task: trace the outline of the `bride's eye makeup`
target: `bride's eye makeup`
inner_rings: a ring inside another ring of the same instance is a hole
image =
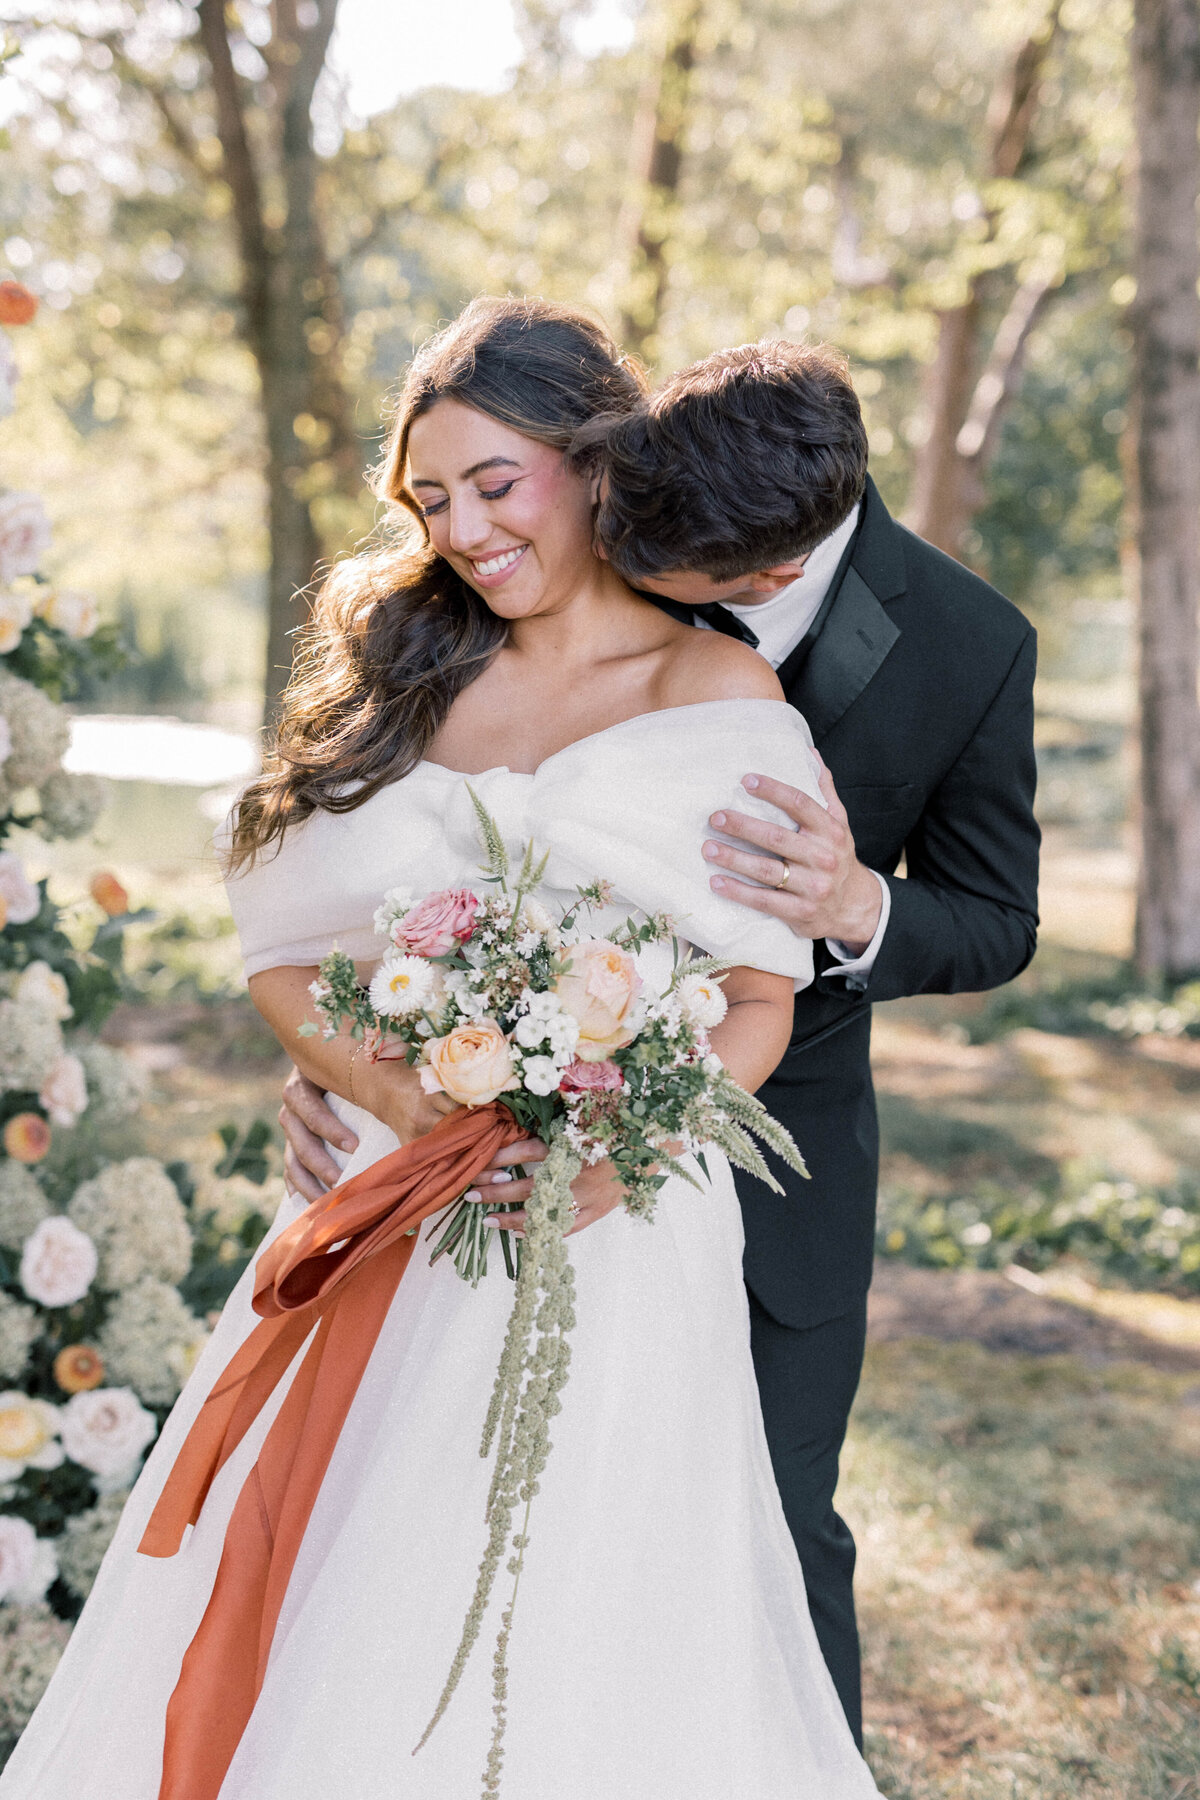
[[[477,492],[480,498],[491,501],[505,497],[516,484],[517,477],[493,489],[477,488]],[[450,500],[446,498],[432,505],[424,505],[419,508],[421,516],[427,519],[446,510]]]

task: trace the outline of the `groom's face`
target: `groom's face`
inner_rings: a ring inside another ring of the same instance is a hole
[[[690,606],[701,606],[714,603],[745,605],[761,604],[771,599],[785,587],[802,577],[807,555],[792,561],[723,582],[715,581],[705,573],[685,570],[669,571],[658,577],[638,577],[634,584],[638,589]]]

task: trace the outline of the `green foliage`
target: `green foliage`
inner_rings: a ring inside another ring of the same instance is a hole
[[[1110,973],[1082,978],[1057,978],[1046,982],[1014,984],[997,991],[965,1025],[971,1043],[989,1043],[1017,1029],[1030,1028],[1063,1035],[1135,1037],[1149,1035],[1200,1037],[1200,982],[1195,981],[1166,987],[1157,995],[1138,986],[1131,967],[1122,966]]]
[[[927,1267],[1000,1269],[1014,1262],[1035,1270],[1047,1269],[1066,1256],[1084,1263],[1101,1278],[1137,1286],[1200,1294],[1200,1185],[1152,1190],[1124,1180],[1069,1180],[1061,1193],[1029,1188],[1017,1191],[984,1183],[970,1194],[935,1199],[898,1190],[881,1192],[876,1240],[878,1253]]]

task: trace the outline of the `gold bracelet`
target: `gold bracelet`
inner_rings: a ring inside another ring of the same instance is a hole
[[[351,1054],[348,1067],[349,1098],[352,1104],[359,1106],[355,1096],[353,1076],[354,1066],[358,1057],[367,1047],[365,1039],[359,1041]]]

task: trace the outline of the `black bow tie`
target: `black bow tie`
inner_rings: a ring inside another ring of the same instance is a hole
[[[695,616],[705,621],[712,629],[739,640],[757,650],[760,639],[746,624],[719,602],[693,606]]]

